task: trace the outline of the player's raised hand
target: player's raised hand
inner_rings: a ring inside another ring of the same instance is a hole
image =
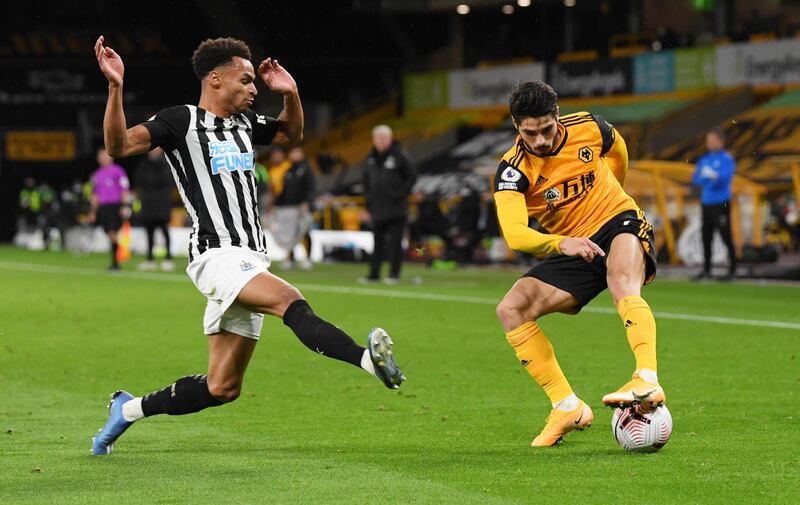
[[[119,86],[122,84],[124,75],[124,65],[120,56],[112,49],[103,45],[105,38],[101,35],[97,40],[95,46],[95,53],[101,70],[111,84]]]
[[[558,246],[564,255],[571,256],[579,256],[588,262],[591,262],[598,255],[602,257],[605,256],[604,251],[596,244],[586,237],[581,237],[573,238],[569,237],[563,239]]]
[[[266,58],[260,64],[258,68],[258,73],[270,90],[281,93],[297,93],[297,87],[296,83],[292,76],[279,64],[278,60],[270,58]]]

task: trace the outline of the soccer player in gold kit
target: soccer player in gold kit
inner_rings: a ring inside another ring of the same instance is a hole
[[[665,394],[658,382],[656,358],[656,325],[651,309],[641,296],[641,287],[653,280],[656,270],[652,228],[635,202],[622,188],[628,162],[626,144],[616,130],[601,117],[582,112],[559,117],[557,93],[547,83],[535,81],[521,84],[510,97],[510,111],[518,136],[515,144],[502,158],[494,182],[494,195],[499,221],[505,240],[512,249],[546,257],[518,280],[497,306],[497,315],[520,362],[542,387],[552,403],[552,410],[542,431],[532,442],[533,447],[554,446],[570,431],[587,427],[594,420],[591,408],[576,396],[558,364],[549,340],[536,323],[539,318],[554,312],[576,314],[599,293],[608,287],[627,333],[627,338],[636,360],[636,369],[630,382],[601,399],[606,406],[634,405],[645,410],[664,403]],[[530,216],[534,218],[548,231],[542,234],[528,226]]]

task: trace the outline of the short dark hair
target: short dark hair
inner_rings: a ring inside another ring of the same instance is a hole
[[[523,119],[527,117],[537,118],[546,116],[552,114],[556,114],[558,105],[558,96],[554,89],[548,84],[539,80],[519,84],[512,92],[509,102],[510,111],[513,119],[518,123]]]
[[[238,56],[244,59],[251,60],[251,54],[250,50],[246,43],[240,40],[232,38],[219,38],[215,39],[207,39],[200,44],[194,52],[191,60],[195,74],[201,80],[216,67],[232,62],[233,57]]]
[[[725,133],[722,129],[718,127],[715,127],[710,129],[707,133],[716,135],[722,142],[725,142],[726,138]]]

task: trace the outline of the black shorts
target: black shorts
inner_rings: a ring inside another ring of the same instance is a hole
[[[105,232],[107,233],[111,231],[118,231],[122,226],[122,219],[120,215],[121,208],[121,204],[104,204],[98,206],[96,215],[97,219],[97,225],[102,227]]]
[[[600,230],[589,238],[607,253],[605,257],[598,256],[590,263],[578,256],[553,255],[545,258],[526,273],[523,277],[532,277],[572,294],[579,301],[574,308],[579,311],[594,298],[607,288],[607,275],[606,261],[613,238],[622,233],[631,233],[639,238],[645,252],[645,284],[649,284],[654,279],[657,267],[654,244],[654,236],[652,226],[645,220],[643,212],[631,210],[619,214],[602,226]]]

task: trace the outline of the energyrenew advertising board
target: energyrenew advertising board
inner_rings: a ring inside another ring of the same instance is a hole
[[[595,96],[632,93],[647,94],[717,87],[776,85],[800,83],[800,39],[786,39],[774,41],[736,44],[713,47],[689,48],[638,54],[632,58],[622,58],[554,64],[535,63],[406,75],[404,85],[406,110],[443,107],[464,108],[502,105],[506,103],[510,91],[517,82],[541,79],[550,83],[562,97]]]
[[[542,62],[517,65],[508,65],[484,68],[455,70],[450,72],[436,72],[424,74],[407,74],[404,79],[404,101],[406,110],[446,107],[455,109],[464,108],[494,106],[506,104],[512,89],[517,83],[534,80],[543,80],[545,76],[545,66]]]
[[[717,48],[717,60],[716,64],[717,84],[722,87],[727,87],[745,84],[754,86],[800,82],[800,40],[793,39],[766,42],[734,44]]]
[[[502,105],[507,103],[512,89],[517,83],[535,80],[544,80],[545,74],[545,65],[541,63],[531,63],[529,64],[511,65],[463,70],[456,70],[449,73],[448,85],[449,93],[449,105],[453,108],[464,108]]]

